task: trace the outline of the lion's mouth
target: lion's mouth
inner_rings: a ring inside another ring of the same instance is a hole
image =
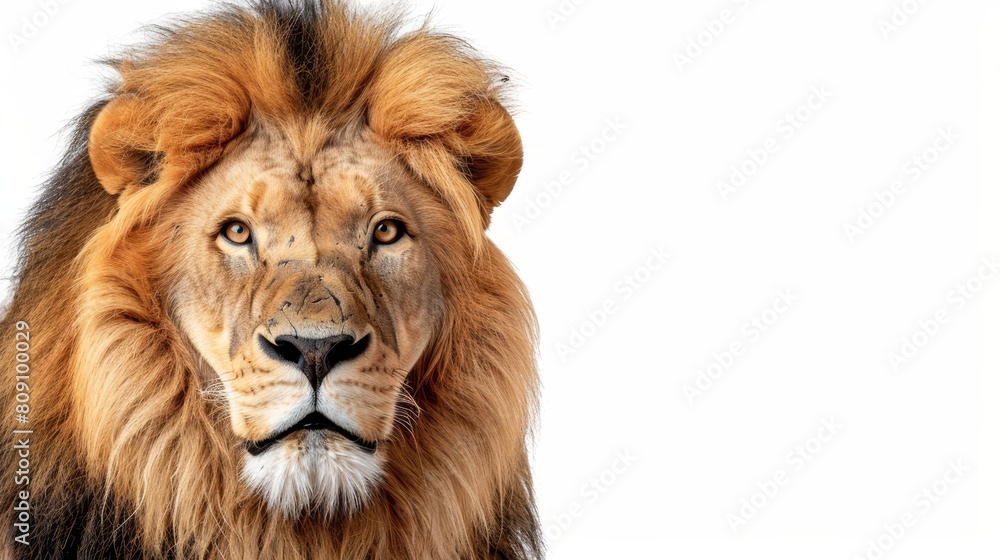
[[[362,449],[370,453],[375,453],[377,443],[365,439],[335,423],[319,412],[312,412],[295,424],[288,428],[266,439],[254,442],[249,440],[245,445],[247,451],[253,456],[257,456],[263,453],[283,439],[293,433],[302,430],[328,430],[336,433],[352,442]]]

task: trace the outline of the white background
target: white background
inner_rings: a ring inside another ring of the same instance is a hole
[[[551,559],[724,559],[987,559],[1000,555],[1000,356],[1000,276],[980,279],[981,259],[1000,258],[1000,169],[1000,10],[987,1],[846,0],[832,3],[772,0],[642,2],[605,0],[489,3],[440,0],[414,2],[414,16],[435,10],[434,21],[512,69],[526,158],[517,189],[495,215],[490,235],[511,258],[530,288],[542,326],[540,358],[544,387],[538,436],[533,448],[535,481]],[[0,226],[6,242],[62,148],[59,129],[101,91],[103,71],[93,61],[114,52],[114,46],[139,39],[138,26],[208,5],[205,1],[144,2],[69,0],[16,50],[9,41],[43,10],[37,0],[8,0],[0,8],[3,133],[0,137]],[[718,184],[730,181],[734,166],[758,167],[736,191],[723,198]],[[902,353],[904,338],[921,344],[914,357],[894,368],[889,353]],[[861,208],[879,215],[856,236],[847,235],[844,224],[857,225]],[[932,149],[941,129],[957,135],[946,151]],[[889,205],[877,201],[897,180],[899,191]],[[932,503],[917,496],[926,488],[945,494]],[[765,333],[744,325],[755,318],[770,322]],[[751,161],[765,145],[773,148],[761,166]],[[646,259],[655,249],[670,253],[661,264]],[[792,305],[774,304],[779,290],[791,295]],[[797,115],[798,128],[789,136],[787,114]],[[909,512],[912,526],[889,530]],[[914,157],[932,161],[917,176]],[[734,342],[744,349],[740,356],[724,355]],[[699,388],[704,391],[690,402],[684,387]],[[834,435],[821,428],[825,422],[839,425]],[[960,297],[959,284],[978,292]]]

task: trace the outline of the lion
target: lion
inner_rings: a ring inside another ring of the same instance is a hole
[[[425,25],[406,32],[401,15],[361,11],[338,0],[256,0],[181,19],[109,62],[119,77],[106,96],[79,116],[66,154],[21,228],[22,243],[12,299],[2,318],[5,345],[0,353],[12,390],[4,391],[3,495],[14,521],[0,549],[9,558],[526,559],[543,555],[528,457],[538,395],[536,319],[524,284],[486,233],[492,212],[511,193],[522,164],[522,143],[510,111],[504,71],[461,40]]]

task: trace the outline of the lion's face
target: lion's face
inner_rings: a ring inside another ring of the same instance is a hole
[[[244,444],[243,480],[273,507],[292,517],[306,510],[332,512],[357,506],[380,478],[384,454],[379,448],[392,434],[407,375],[436,332],[444,309],[439,274],[430,247],[434,232],[426,210],[437,203],[390,153],[362,131],[328,143],[305,162],[282,133],[260,129],[190,187],[178,209],[181,223],[175,225],[175,243],[186,266],[170,273],[168,305],[195,354],[203,360],[204,385],[219,388],[235,434]]]

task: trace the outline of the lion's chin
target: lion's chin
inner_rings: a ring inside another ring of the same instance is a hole
[[[380,480],[382,469],[378,456],[360,449],[353,443],[325,431],[304,431],[291,434],[259,455],[247,454],[241,476],[246,484],[261,496],[270,508],[292,519],[307,514],[329,515],[352,512],[360,507]]]

